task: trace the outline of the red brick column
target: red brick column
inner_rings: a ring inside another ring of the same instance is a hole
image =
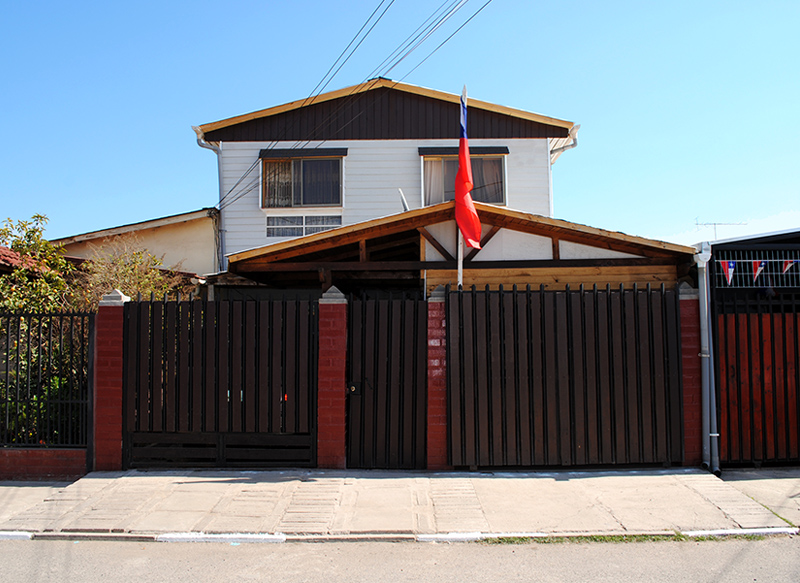
[[[683,388],[684,428],[684,464],[688,466],[700,466],[702,462],[702,437],[701,433],[702,417],[702,385],[700,351],[701,353],[699,300],[696,290],[691,290],[696,293],[682,294],[679,302],[680,306]]]
[[[346,468],[345,417],[346,399],[347,319],[348,304],[346,297],[333,286],[322,297],[319,304],[318,363],[317,466],[323,468]]]
[[[116,289],[113,293],[105,295],[101,301],[96,319],[96,329],[94,363],[93,436],[93,451],[92,470],[122,470],[122,393],[123,371],[123,315],[124,303],[130,299]]]
[[[428,315],[427,338],[428,342],[427,369],[427,468],[433,470],[450,469],[447,460],[447,397],[446,374],[446,321],[444,289],[440,287],[435,290],[428,300]]]

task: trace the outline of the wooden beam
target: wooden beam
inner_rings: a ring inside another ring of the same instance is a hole
[[[424,227],[418,227],[417,230],[422,236],[422,237],[428,241],[445,260],[450,261],[454,261],[455,259],[443,245]]]
[[[552,244],[552,260],[560,260],[560,239],[555,236],[551,238]]]
[[[484,237],[481,242],[481,249],[473,249],[469,252],[465,258],[465,262],[471,261],[488,243],[501,229],[501,227],[494,225],[490,230]]]
[[[363,239],[359,241],[359,262],[366,262],[368,257],[366,246],[366,241],[367,240]]]

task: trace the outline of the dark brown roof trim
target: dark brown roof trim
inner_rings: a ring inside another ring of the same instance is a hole
[[[329,157],[345,157],[348,153],[348,148],[293,148],[291,149],[264,149],[260,150],[259,157],[263,159],[284,158],[306,158]]]
[[[418,152],[420,156],[443,156],[458,155],[459,151],[459,147],[419,147]],[[509,147],[501,146],[469,147],[471,155],[505,155],[509,154]]]

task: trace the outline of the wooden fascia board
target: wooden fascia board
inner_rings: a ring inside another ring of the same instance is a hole
[[[475,206],[483,224],[493,224],[519,231],[551,237],[556,236],[560,239],[597,246],[599,242],[604,242],[603,248],[624,250],[628,249],[651,250],[668,254],[695,254],[695,248],[600,229],[566,221],[476,202]]]
[[[212,217],[214,210],[210,209],[203,209],[193,212],[140,222],[77,235],[69,237],[51,240],[52,244],[65,245],[78,242],[97,240],[124,234],[173,225]]]
[[[388,79],[378,78],[361,84],[321,94],[314,97],[294,101],[281,105],[201,125],[198,128],[202,135],[219,129],[278,114],[308,106],[384,87],[456,104],[460,104],[460,96],[432,89],[392,81]],[[562,128],[569,130],[574,126],[573,122],[473,99],[469,99],[468,106],[504,115]]]

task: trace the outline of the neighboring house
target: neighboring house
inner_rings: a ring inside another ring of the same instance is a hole
[[[20,257],[18,253],[4,246],[0,246],[0,274],[13,272],[16,267],[20,265]]]
[[[220,261],[217,224],[219,212],[214,208],[205,208],[199,210],[116,227],[53,240],[52,242],[63,247],[67,256],[85,259],[91,258],[95,252],[115,239],[128,238],[132,244],[146,249],[153,255],[163,260],[163,267],[168,268],[178,265],[180,271],[200,275],[215,273],[219,270]]]
[[[714,363],[713,372],[716,397],[710,401],[719,406],[716,417],[719,422],[719,462],[724,465],[800,462],[800,300],[800,228],[787,231],[704,243],[697,246],[710,254],[708,265],[710,328],[712,332]]]
[[[403,211],[400,188],[411,210],[453,200],[459,130],[459,96],[380,78],[362,84],[194,128],[200,145],[218,153],[221,220],[225,255],[341,226],[349,226]],[[545,216],[552,215],[551,166],[563,151],[574,144],[578,125],[558,119],[471,99],[468,108],[468,127],[475,185],[474,200]]]

